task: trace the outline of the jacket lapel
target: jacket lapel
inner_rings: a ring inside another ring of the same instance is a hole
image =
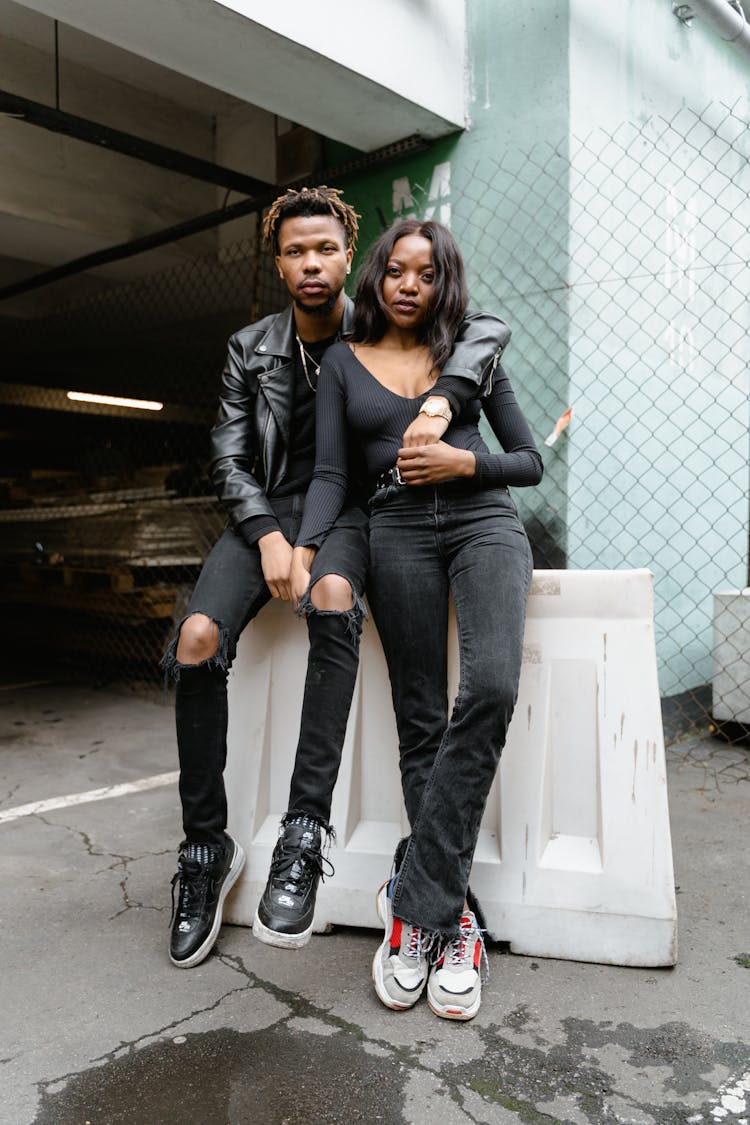
[[[271,326],[255,347],[256,353],[262,356],[278,356],[293,359],[294,351],[294,336],[293,307],[291,303],[286,309],[275,317]]]
[[[293,307],[291,304],[276,317],[268,330],[255,347],[255,352],[259,359],[261,368],[258,379],[260,397],[265,400],[275,420],[285,451],[289,448],[294,389],[295,326],[293,316]],[[352,300],[346,295],[340,334],[345,334],[352,330],[354,308]],[[282,362],[276,364],[263,362],[275,356]]]

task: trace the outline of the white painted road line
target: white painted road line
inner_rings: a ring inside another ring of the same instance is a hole
[[[173,772],[156,775],[135,781],[69,795],[52,798],[23,805],[0,812],[0,823],[6,822],[27,816],[76,805],[117,797],[175,784],[180,776],[178,770]]]

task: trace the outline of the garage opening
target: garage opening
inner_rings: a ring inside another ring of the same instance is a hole
[[[86,675],[159,681],[158,660],[185,606],[202,561],[226,522],[204,470],[227,338],[236,329],[284,306],[288,297],[259,238],[262,209],[287,185],[330,181],[346,187],[346,175],[393,160],[421,142],[405,142],[365,155],[6,0],[0,2],[9,65],[0,95],[0,153],[9,172],[0,194],[0,323],[2,430],[0,453],[0,605],[10,628],[4,659],[16,670],[66,662]]]

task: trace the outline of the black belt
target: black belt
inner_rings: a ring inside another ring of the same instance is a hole
[[[376,481],[376,488],[379,489],[392,486],[403,487],[407,487],[407,482],[404,481],[397,466],[394,466],[379,475]]]

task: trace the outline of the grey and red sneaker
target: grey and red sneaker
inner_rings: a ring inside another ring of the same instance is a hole
[[[434,942],[433,934],[393,916],[392,897],[397,875],[381,885],[377,895],[377,906],[378,914],[385,927],[385,936],[373,959],[372,972],[373,981],[377,995],[384,1005],[394,1010],[404,1010],[412,1007],[422,994],[428,977],[428,953]]]
[[[445,946],[430,975],[427,987],[428,1003],[433,1012],[442,1018],[458,1020],[470,1020],[478,1013],[481,1002],[481,972],[482,960],[485,956],[483,936],[473,912],[468,909],[461,918],[459,936]]]

